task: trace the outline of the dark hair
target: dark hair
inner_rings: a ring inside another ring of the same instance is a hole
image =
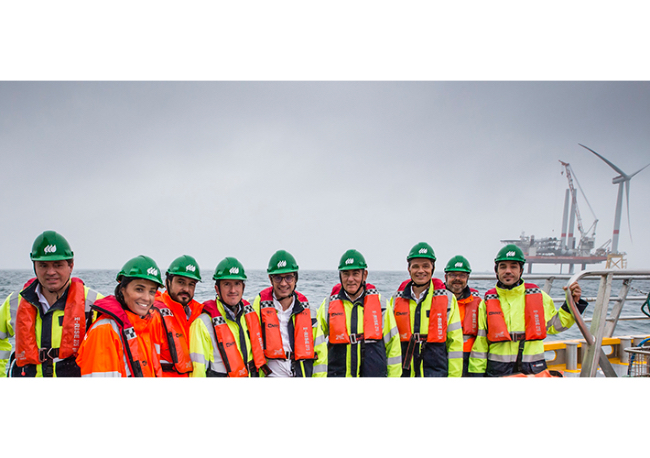
[[[135,280],[135,277],[122,277],[121,281],[116,285],[114,292],[115,297],[122,307],[126,309],[127,308],[122,291],[131,281]]]

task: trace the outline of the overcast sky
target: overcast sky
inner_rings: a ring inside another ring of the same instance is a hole
[[[617,173],[577,143],[583,143],[631,174],[650,162],[650,84],[646,82],[0,82],[0,168],[3,172],[2,209],[4,216],[1,268],[30,268],[28,255],[34,238],[45,229],[60,231],[73,246],[77,268],[119,268],[128,259],[141,253],[153,257],[164,270],[177,255],[192,254],[207,274],[225,256],[236,256],[247,268],[266,268],[270,255],[280,248],[293,253],[302,269],[335,269],[342,252],[353,247],[364,253],[370,269],[397,270],[405,268],[405,255],[416,242],[428,241],[438,255],[437,273],[452,255],[465,254],[476,271],[490,270],[501,239],[516,238],[523,232],[536,238],[560,235],[566,181],[559,159],[570,163],[598,219],[596,246],[611,238],[617,187],[610,182]],[[624,209],[619,249],[628,253],[628,268],[648,268],[650,167],[632,179],[630,198],[631,240]],[[586,227],[595,220],[585,202],[578,203]]]

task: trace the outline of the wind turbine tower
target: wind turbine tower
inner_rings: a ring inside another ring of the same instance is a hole
[[[625,174],[622,170],[604,157],[584,145],[580,144],[579,145],[590,151],[601,159],[620,175],[612,178],[612,184],[619,184],[618,191],[617,202],[615,212],[614,228],[613,232],[611,253],[608,256],[606,268],[615,267],[626,268],[626,261],[623,253],[618,252],[618,244],[620,228],[620,223],[622,210],[623,190],[625,184],[627,214],[628,220],[628,228],[630,232],[630,238],[632,238],[631,233],[629,211],[629,198],[630,180],[641,171],[650,165],[649,164],[640,169],[636,172],[630,175]]]

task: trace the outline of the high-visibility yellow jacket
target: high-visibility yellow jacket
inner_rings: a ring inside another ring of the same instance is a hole
[[[412,359],[410,370],[403,370],[402,376],[418,377],[427,376],[439,376],[458,377],[462,376],[463,360],[463,335],[462,328],[457,300],[453,293],[445,290],[448,298],[447,317],[447,334],[444,351],[437,351],[435,344],[428,343],[424,344],[419,343]],[[404,290],[404,298],[409,300],[410,311],[410,322],[412,332],[427,335],[429,326],[429,315],[434,289],[433,282],[431,281],[425,297],[419,303],[412,297],[410,283]],[[402,348],[402,358],[405,359],[408,342],[401,342]],[[395,298],[391,297],[390,303],[394,311]],[[419,327],[415,325],[419,321]]]
[[[521,341],[489,342],[487,338],[487,325],[486,304],[483,300],[479,306],[478,317],[478,334],[470,354],[469,375],[502,376],[512,374],[516,368],[516,363]],[[522,280],[521,284],[511,289],[496,288],[503,314],[509,333],[525,333],[525,285]],[[541,291],[542,295],[547,334],[556,334],[570,328],[575,322],[573,315],[563,306],[558,311],[548,293]],[[521,371],[526,374],[531,374],[543,371],[546,367],[544,352],[544,345],[542,339],[532,341],[524,341],[521,363]],[[586,306],[586,302],[581,300],[579,306],[582,312]]]
[[[227,376],[227,371],[218,347],[214,327],[210,315],[204,312],[191,324],[189,333],[190,355],[193,365],[192,377],[196,377]],[[216,305],[232,334],[238,350],[244,362],[248,366],[253,357],[249,333],[241,302],[239,311],[236,317],[217,297]]]
[[[355,344],[329,344],[329,304],[334,296],[324,299],[317,312],[317,324],[314,345],[317,358],[314,364],[313,377],[343,376],[343,366],[346,377],[354,377],[363,376],[363,364],[372,364],[372,361],[363,361],[369,358],[362,358],[362,350],[365,345],[366,356],[371,353],[368,349],[370,345],[382,345],[385,356],[385,362],[378,362],[386,366],[385,374],[389,377],[400,377],[402,372],[401,365],[401,351],[399,337],[391,303],[382,304],[382,329],[383,339],[379,341],[365,341],[363,345],[359,342]],[[346,317],[346,326],[349,335],[351,332],[352,315],[356,314],[357,334],[363,333],[363,301],[365,293],[352,304],[344,293],[339,296],[342,301]],[[378,298],[381,304],[381,297]]]
[[[44,347],[58,349],[61,345],[63,317],[67,294],[67,290],[57,302],[50,307],[46,313],[42,315],[42,309],[35,292],[38,281],[34,282],[22,291],[11,293],[0,307],[0,377],[7,377],[9,371],[8,362],[12,351],[16,325],[16,316],[20,300],[23,296],[26,301],[37,309],[35,328],[36,341],[39,348]],[[46,360],[46,365],[53,365],[52,376],[79,376],[79,369],[73,356],[62,361],[57,358]],[[96,300],[105,297],[96,291],[84,286],[85,302],[86,324],[90,323],[93,313],[90,307]],[[43,364],[29,364],[20,368],[14,368],[27,376],[43,377]],[[47,328],[45,333],[42,324],[45,323]]]

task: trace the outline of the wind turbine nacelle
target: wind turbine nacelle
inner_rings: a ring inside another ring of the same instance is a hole
[[[612,181],[613,184],[618,184],[626,181],[626,177],[622,176],[620,176],[613,178]]]

